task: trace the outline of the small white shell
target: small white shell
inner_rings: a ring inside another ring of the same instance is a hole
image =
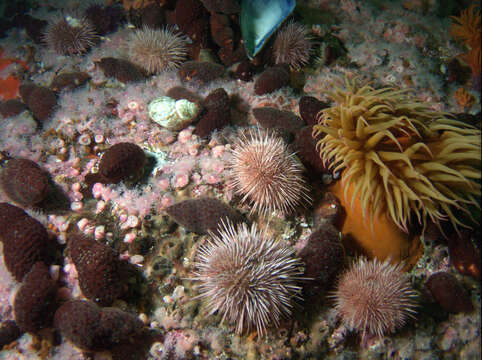
[[[148,108],[149,117],[158,124],[170,130],[180,130],[186,127],[195,119],[199,112],[199,108],[198,104],[189,101],[185,99],[176,100],[166,96],[162,96],[150,102]]]

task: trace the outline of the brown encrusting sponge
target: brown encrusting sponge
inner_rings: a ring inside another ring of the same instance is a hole
[[[53,316],[57,306],[55,299],[57,284],[50,276],[49,269],[43,262],[36,262],[33,266],[31,270],[27,273],[23,280],[22,285],[15,295],[14,304],[14,312],[17,325],[23,331],[31,333],[37,333],[40,329],[51,326],[53,320]]]
[[[33,117],[41,123],[45,122],[54,112],[57,105],[57,99],[55,93],[47,87],[40,86],[30,83],[26,83],[28,84],[23,84],[19,87],[19,91],[22,99],[32,113]]]
[[[119,59],[111,57],[105,57],[96,63],[100,68],[106,77],[112,77],[123,83],[135,82],[140,81],[145,79],[146,77],[145,73],[137,66],[129,61],[123,59]]]
[[[73,234],[68,239],[68,245],[69,253],[78,273],[79,285],[85,297],[103,306],[108,306],[123,293],[124,290],[121,273],[121,264],[114,250],[103,244],[87,237],[81,234]]]
[[[103,179],[103,183],[117,183],[130,177],[135,178],[142,174],[142,171],[146,161],[146,157],[144,152],[138,145],[131,143],[123,142],[114,145],[107,149],[100,161],[99,168],[99,174]]]
[[[108,349],[116,345],[128,342],[132,338],[140,334],[143,328],[143,324],[135,315],[128,313],[116,308],[101,308],[89,301],[77,300],[73,300],[65,303],[56,311],[54,319],[54,325],[63,337],[67,339],[76,346],[84,350],[103,350]]]
[[[204,101],[204,105],[207,111],[202,115],[194,131],[195,134],[202,138],[208,135],[216,129],[221,129],[231,121],[231,113],[229,101],[229,96],[223,88],[218,88],[208,94]]]
[[[226,222],[228,220],[233,224],[242,222],[242,218],[240,214],[233,209],[228,205],[218,199],[205,197],[207,198],[188,199],[170,206],[166,210],[167,214],[171,216],[175,222],[177,222],[187,230],[200,234],[205,234],[211,231],[216,233],[218,228],[222,221]]]
[[[186,82],[193,81],[201,86],[205,85],[214,80],[222,76],[224,72],[224,68],[222,65],[209,62],[187,61],[181,65],[178,71],[178,74],[181,81]]]
[[[48,191],[48,174],[36,163],[28,159],[17,158],[19,159],[10,159],[0,173],[0,190],[7,196],[9,200],[21,206],[32,206],[37,204],[44,200]]]
[[[0,239],[3,243],[3,254],[6,267],[16,280],[20,282],[36,262],[41,261],[49,264],[51,259],[52,249],[54,244],[49,237],[45,227],[38,221],[30,216],[21,209],[8,203],[0,203]]]
[[[430,276],[425,284],[425,289],[432,298],[445,310],[452,313],[466,312],[470,312],[474,309],[472,303],[467,293],[455,276],[447,272],[437,272]]]

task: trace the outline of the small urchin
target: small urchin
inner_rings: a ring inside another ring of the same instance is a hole
[[[362,333],[362,343],[366,343],[367,337],[372,336],[382,337],[388,333],[392,333],[404,325],[408,318],[414,318],[416,304],[415,299],[416,293],[412,288],[408,279],[402,271],[402,264],[392,264],[388,261],[369,260],[361,256],[339,279],[335,293],[331,296],[335,301],[335,308],[338,315],[349,329]]]
[[[70,16],[65,16],[49,23],[44,34],[43,38],[48,47],[55,51],[57,53],[63,55],[79,55],[88,51],[95,43],[98,37],[92,24],[84,18],[77,18]]]
[[[275,63],[278,64],[285,63],[289,65],[291,70],[298,71],[309,62],[312,44],[307,30],[305,26],[299,23],[290,20],[277,34],[273,46],[273,55]]]
[[[220,226],[217,235],[211,234],[211,239],[199,247],[194,266],[194,276],[191,280],[200,281],[198,298],[204,298],[209,299],[207,305],[211,315],[216,312],[222,314],[222,322],[226,320],[230,323],[235,323],[236,333],[240,334],[256,329],[260,336],[264,335],[268,326],[273,325],[278,328],[281,317],[286,317],[290,315],[294,299],[299,297],[301,287],[297,285],[298,280],[302,280],[303,268],[301,261],[294,256],[294,250],[286,244],[271,237],[264,231],[259,231],[254,223],[250,228],[244,223],[235,228],[233,224],[223,222]]]
[[[283,214],[291,212],[298,205],[311,200],[308,194],[308,189],[302,176],[303,167],[294,153],[290,152],[284,141],[273,132],[263,131],[257,128],[240,135],[234,145],[228,165],[230,170],[228,184],[234,190],[236,194],[242,196],[242,202],[248,202],[251,206],[251,213],[258,211],[265,215],[277,210]]]
[[[144,27],[141,29],[137,30],[131,34],[127,42],[128,59],[135,64],[144,69],[151,74],[157,74],[164,71],[172,70],[179,67],[182,62],[186,59],[187,53],[187,40],[185,36],[173,32],[170,28],[158,29],[152,29],[148,27]]]

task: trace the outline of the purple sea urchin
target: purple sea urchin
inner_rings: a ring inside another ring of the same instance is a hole
[[[235,145],[230,162],[230,185],[234,190],[236,194],[241,195],[243,202],[248,202],[252,205],[251,212],[258,211],[267,214],[275,210],[285,214],[290,212],[303,201],[310,201],[307,188],[301,175],[303,167],[293,153],[289,152],[287,147],[283,140],[269,132],[263,133],[259,128],[255,130],[250,130],[248,135],[244,134],[238,139]]]
[[[97,37],[94,27],[85,18],[78,19],[70,16],[66,16],[49,24],[44,34],[44,40],[50,48],[54,50],[57,53],[63,55],[78,55],[86,52],[89,48],[95,44]]]
[[[282,28],[280,30],[276,36],[273,46],[273,54],[275,63],[280,64],[285,63],[289,65],[291,70],[299,71],[304,66],[308,63],[310,57],[311,45],[311,41],[309,37],[307,28],[302,24],[290,21]]]
[[[223,223],[220,227],[219,234],[214,236],[199,248],[195,264],[194,280],[201,282],[198,298],[209,298],[208,307],[211,314],[218,312],[222,314],[222,321],[227,320],[236,324],[236,333],[242,333],[256,328],[258,334],[263,335],[270,324],[279,325],[280,317],[290,315],[293,299],[299,296],[300,288],[296,283],[301,277],[303,273],[302,263],[294,255],[294,251],[289,246],[270,237],[264,231],[258,231],[256,224],[249,228],[244,222],[237,229],[230,223]]]
[[[339,280],[335,294],[331,297],[335,298],[335,309],[345,325],[352,330],[362,333],[362,340],[364,344],[368,336],[377,336],[382,337],[387,333],[391,333],[403,326],[408,318],[414,316],[416,304],[415,300],[416,294],[402,270],[402,264],[392,265],[389,261],[381,262],[377,259],[369,260],[362,257],[353,263],[350,269],[343,274]]]
[[[144,29],[134,31],[127,42],[129,60],[138,66],[144,69],[149,73],[154,74],[175,69],[186,59],[187,54],[186,37],[175,33],[168,28],[157,30],[146,27],[142,28]]]

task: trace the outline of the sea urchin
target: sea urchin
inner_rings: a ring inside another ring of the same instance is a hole
[[[468,213],[466,208],[473,205],[479,207],[481,170],[481,139],[479,130],[449,118],[448,114],[435,111],[428,105],[410,97],[406,90],[384,88],[376,90],[369,86],[358,87],[355,81],[347,82],[347,90],[338,89],[329,95],[335,103],[332,107],[322,110],[319,115],[319,123],[313,127],[313,137],[324,134],[317,144],[322,159],[335,171],[345,169],[342,176],[346,196],[349,187],[353,186],[352,200],[358,196],[364,209],[371,216],[386,213],[402,230],[407,231],[411,219],[415,215],[419,223],[425,225],[427,217],[436,223],[447,218],[456,226],[465,224],[455,217],[454,208]]]
[[[185,59],[187,55],[186,37],[175,33],[168,28],[164,29],[152,29],[148,27],[144,27],[143,29],[134,31],[127,42],[128,59],[132,62],[152,74],[156,74],[164,71],[168,71],[177,68]]]
[[[282,138],[276,136],[269,132],[263,133],[258,127],[257,130],[250,130],[247,135],[243,134],[237,139],[230,161],[230,175],[229,186],[235,189],[235,193],[242,196],[242,201],[252,203],[251,212],[258,211],[267,214],[275,210],[285,214],[291,211],[304,200],[309,202],[308,190],[301,175],[303,167],[293,153],[289,151]]]
[[[293,299],[299,296],[301,288],[296,284],[303,274],[302,263],[294,255],[294,250],[287,245],[270,237],[263,231],[258,231],[256,224],[249,228],[244,222],[237,229],[230,223],[224,223],[220,226],[218,235],[211,234],[211,239],[204,244],[200,246],[195,263],[194,280],[201,282],[198,298],[207,298],[210,315],[218,311],[222,316],[222,321],[227,320],[235,325],[237,334],[256,328],[259,335],[264,335],[269,324],[274,324],[277,328],[281,317],[290,315]]]
[[[275,63],[280,64],[285,63],[289,65],[291,70],[299,71],[304,66],[308,63],[312,46],[310,37],[309,37],[307,28],[302,24],[290,21],[280,30],[276,36],[273,46],[273,54]]]
[[[54,50],[57,53],[63,55],[78,55],[86,52],[89,48],[95,44],[97,37],[94,26],[90,22],[83,18],[78,19],[70,16],[66,16],[59,19],[48,24],[46,31],[44,34],[44,40],[50,48]]]
[[[416,304],[415,300],[416,294],[402,270],[402,264],[391,265],[389,261],[381,262],[377,259],[369,260],[362,257],[353,263],[350,269],[342,275],[338,282],[337,288],[333,296],[337,313],[348,328],[362,333],[362,343],[366,342],[368,336],[374,336],[383,337],[386,333],[391,333],[403,326],[408,318],[414,316]]]

